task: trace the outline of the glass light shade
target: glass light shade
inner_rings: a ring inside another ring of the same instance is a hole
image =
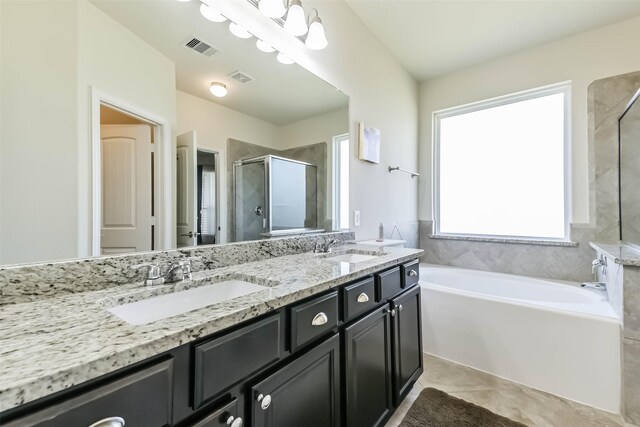
[[[284,29],[292,35],[295,36],[301,36],[307,33],[308,29],[305,17],[305,13],[303,9],[299,0],[294,0],[288,10],[286,20],[284,25]]]
[[[321,19],[317,17],[312,20],[305,42],[306,47],[312,50],[321,50],[325,48],[328,44],[325,34],[324,28]]]
[[[281,18],[286,12],[286,8],[282,0],[260,0],[258,6],[261,13],[268,17],[273,18]]]
[[[190,0],[176,0],[179,2],[183,2],[184,3],[192,1]]]
[[[203,16],[210,21],[215,22],[223,22],[228,19],[222,15],[216,10],[212,7],[204,3],[202,3],[200,7],[200,11]]]
[[[261,51],[267,53],[271,53],[275,51],[275,50],[272,46],[260,39],[258,39],[256,43],[257,48]]]
[[[279,54],[278,52],[277,58],[278,62],[279,62],[286,65],[294,64],[296,62],[284,54],[280,52]]]
[[[252,34],[247,31],[246,29],[239,25],[233,22],[231,22],[229,26],[231,33],[238,37],[242,39],[247,39],[252,37]]]
[[[214,96],[219,97],[223,97],[227,95],[228,91],[225,84],[218,82],[212,82],[210,87],[210,91]]]

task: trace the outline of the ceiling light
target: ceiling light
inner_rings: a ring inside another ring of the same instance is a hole
[[[286,19],[284,26],[284,29],[292,35],[297,36],[301,36],[307,33],[308,29],[305,17],[305,13],[300,0],[291,0],[290,6],[289,6]]]
[[[325,48],[328,44],[325,34],[324,28],[321,20],[318,13],[317,9],[313,9],[316,13],[315,17],[311,19],[309,27],[307,36],[305,42],[306,47],[312,50],[321,50]]]
[[[270,53],[275,51],[275,50],[272,46],[260,39],[258,39],[256,43],[257,48],[261,51],[266,53]]]
[[[286,8],[282,0],[260,0],[258,6],[261,13],[268,17],[273,18],[281,18],[286,12]]]
[[[200,7],[200,11],[203,16],[207,19],[213,22],[223,22],[228,19],[221,14],[215,9],[211,6],[203,2]],[[179,0],[182,1],[184,0]]]
[[[231,22],[229,26],[231,33],[235,35],[235,36],[243,39],[247,39],[252,37],[252,34],[248,32],[245,28],[239,25],[234,22]]]
[[[210,91],[214,96],[219,97],[223,97],[227,95],[228,91],[226,85],[220,82],[212,82],[210,87]]]
[[[286,65],[294,64],[296,62],[281,52],[279,52],[277,56],[277,58],[278,62],[279,62]]]

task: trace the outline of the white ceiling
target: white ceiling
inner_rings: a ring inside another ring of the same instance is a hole
[[[199,1],[184,3],[173,0],[129,0],[125,1],[103,0],[91,0],[95,5],[176,63],[176,87],[180,90],[275,124],[283,125],[348,106],[348,97],[318,77],[296,64],[284,65],[277,62],[275,53],[268,54],[260,51],[255,47],[256,38],[240,39],[231,34],[227,23],[214,23],[203,18],[199,11]],[[206,57],[183,46],[185,41],[194,36],[221,50],[210,57]],[[216,98],[210,94],[209,89],[211,81],[219,81],[226,84],[229,92],[225,98]],[[243,85],[227,76],[239,69],[256,80]]]
[[[585,31],[617,22],[640,15],[640,0],[512,0],[491,1],[481,0],[345,0],[355,12],[410,73],[419,81],[425,80]]]

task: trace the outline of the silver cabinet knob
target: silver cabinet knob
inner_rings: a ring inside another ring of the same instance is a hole
[[[229,417],[226,422],[226,424],[232,427],[242,427],[243,423],[243,421],[241,417],[236,418],[233,416],[229,416]]]
[[[390,312],[390,313],[393,318],[396,314],[396,310],[394,309],[393,308]]]
[[[268,409],[271,403],[271,396],[269,395],[264,395],[260,394],[257,398],[258,402],[262,403],[261,404],[261,408],[264,410]]]
[[[417,276],[418,274],[415,270],[411,270],[408,272],[408,276],[413,277]]]
[[[324,312],[320,312],[313,318],[312,323],[313,326],[320,326],[325,324],[328,322],[328,318],[326,314]]]
[[[96,422],[90,425],[89,427],[122,427],[125,425],[125,421],[123,418],[119,417],[110,417],[103,419]]]
[[[367,294],[366,293],[362,293],[358,295],[357,300],[358,303],[365,303],[369,301],[369,298]]]
[[[403,310],[403,306],[401,305],[398,306],[398,311],[402,311]]]

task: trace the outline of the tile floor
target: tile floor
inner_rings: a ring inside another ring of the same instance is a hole
[[[623,422],[621,416],[602,411],[517,384],[471,368],[429,355],[425,355],[425,371],[407,397],[385,427],[394,427],[398,426],[420,392],[424,387],[433,387],[465,400],[486,408],[496,413],[529,426],[562,427],[586,427],[590,426],[611,427],[632,426]]]

